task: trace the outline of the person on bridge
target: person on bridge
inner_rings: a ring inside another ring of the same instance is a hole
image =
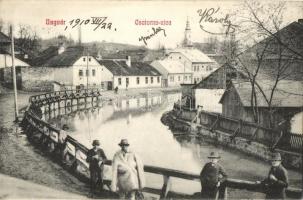
[[[119,145],[122,149],[116,152],[113,158],[112,168],[113,170],[112,184],[111,187],[113,191],[118,191],[121,198],[135,199],[136,195],[142,196],[141,190],[143,189],[145,184],[144,169],[143,165],[139,156],[133,152],[129,150],[129,144],[127,139],[122,139]]]
[[[93,140],[92,144],[93,148],[88,151],[86,160],[89,164],[90,176],[90,188],[92,193],[97,191],[96,190],[99,188],[100,188],[102,192],[103,188],[103,175],[104,161],[108,159],[107,158],[103,150],[103,149],[100,148],[100,141],[98,140]]]
[[[226,189],[225,182],[227,178],[227,175],[224,169],[218,162],[220,158],[220,156],[215,152],[211,152],[209,156],[208,157],[210,160],[210,162],[206,163],[202,170],[200,174],[200,179],[202,188],[201,193],[201,197],[207,199],[211,199],[226,198],[226,193],[225,195]]]
[[[261,185],[264,189],[266,194],[266,199],[285,199],[286,195],[285,191],[288,186],[288,177],[287,170],[282,166],[281,161],[282,161],[280,153],[276,152],[278,153],[274,153],[271,159],[271,163],[272,165],[270,169],[269,173],[266,179],[262,181],[257,181],[257,183]]]

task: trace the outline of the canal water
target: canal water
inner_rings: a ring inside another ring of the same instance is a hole
[[[126,138],[129,140],[130,148],[138,154],[146,165],[150,165],[185,171],[198,174],[207,161],[207,155],[212,151],[218,151],[222,158],[220,162],[225,168],[229,177],[254,181],[259,180],[264,178],[268,172],[270,165],[264,162],[235,151],[205,143],[197,139],[188,137],[174,137],[172,131],[166,126],[161,123],[160,119],[163,113],[172,109],[173,103],[181,97],[179,93],[154,96],[152,97],[142,97],[126,99],[119,99],[109,102],[103,103],[103,105],[93,109],[72,112],[67,115],[62,115],[49,119],[50,122],[60,127],[66,124],[70,127],[69,134],[90,149],[92,140],[97,139],[101,140],[101,146],[104,150],[108,158],[112,159],[113,155],[119,148],[118,144],[122,138]],[[172,180],[172,190],[190,194],[200,191],[200,183],[193,181],[187,181],[176,178]],[[146,174],[147,187],[160,188],[163,182],[163,177],[155,174]],[[255,194],[234,190],[230,190],[228,195],[232,198],[263,198],[262,194]],[[290,185],[302,188],[302,174],[294,171],[289,171]],[[107,169],[109,173],[107,173],[110,177],[110,169]]]

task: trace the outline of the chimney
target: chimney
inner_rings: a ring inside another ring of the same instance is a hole
[[[102,60],[102,57],[99,49],[98,51],[96,59],[99,61]]]
[[[303,19],[298,19],[298,23],[303,24]]]
[[[82,43],[82,34],[81,25],[79,25],[78,30],[78,43],[80,47]]]
[[[58,54],[60,54],[64,52],[65,51],[65,47],[64,47],[63,43],[60,43],[58,50]]]
[[[126,63],[130,68],[131,66],[131,56],[126,56]]]

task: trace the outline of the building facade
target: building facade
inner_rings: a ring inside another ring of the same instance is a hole
[[[271,106],[274,111],[272,115],[272,128],[276,128],[285,122],[289,121],[295,114],[300,113],[303,107],[302,90],[303,92],[303,83],[300,81],[283,80],[278,83],[277,88],[274,93]],[[241,119],[245,121],[254,122],[253,107],[251,104],[251,95],[252,87],[249,81],[244,82],[242,81],[236,82],[238,81],[233,80],[230,86],[226,89],[219,102],[222,104],[222,115],[228,117],[237,119]],[[270,119],[270,113],[269,106],[266,100],[259,90],[256,88],[257,105],[259,122],[262,126],[266,127],[270,127],[271,124]],[[271,88],[274,82],[269,80],[259,80],[258,83],[263,89],[263,91],[268,99],[270,96]],[[290,84],[293,87],[289,87]]]
[[[187,69],[191,71],[193,75],[192,79],[193,83],[197,83],[214,71],[214,70],[218,68],[218,64],[213,60],[208,57],[208,56],[197,49],[193,48],[178,48],[180,49],[175,49],[169,52],[167,58],[168,59],[181,62],[185,67]]]
[[[131,62],[131,58],[129,57],[123,61],[123,59],[115,60],[100,60],[98,61],[101,67],[107,70],[106,75],[106,80],[111,80],[112,88],[126,89],[133,88],[154,88],[162,86],[162,76],[159,71],[158,71],[150,65],[146,63],[140,62]]]
[[[152,66],[159,71],[162,75],[162,86],[165,87],[180,87],[182,83],[183,84],[188,84],[192,83],[192,72],[186,68],[185,67],[181,62],[167,59],[163,59],[165,60],[156,60],[151,63]]]

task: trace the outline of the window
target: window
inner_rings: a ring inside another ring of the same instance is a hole
[[[174,76],[170,76],[170,81],[173,82],[174,82]]]
[[[104,89],[104,82],[101,82],[101,88]]]
[[[91,58],[90,57],[88,58],[89,62],[91,62]]]
[[[122,83],[121,78],[118,78],[118,85],[121,85]]]
[[[181,56],[179,56],[179,59],[181,59]]]
[[[160,83],[160,77],[157,77],[157,82]]]
[[[92,76],[95,76],[96,72],[95,69],[92,69]]]
[[[89,76],[89,70],[86,70],[86,76]]]
[[[179,75],[178,77],[178,81],[181,81],[181,77]]]
[[[151,77],[151,85],[153,82],[153,77]]]
[[[84,63],[86,59],[84,56],[83,59]]]
[[[137,77],[137,84],[140,84],[140,77]]]
[[[185,75],[184,77],[184,81],[187,81],[187,76]]]
[[[199,66],[197,66],[197,71],[199,71]]]
[[[79,70],[79,76],[82,77],[83,75],[83,70]]]
[[[126,78],[126,86],[130,85],[129,84],[129,78]]]
[[[194,66],[194,70],[192,71],[196,71],[196,66]]]
[[[148,84],[148,77],[145,77],[145,83]]]

